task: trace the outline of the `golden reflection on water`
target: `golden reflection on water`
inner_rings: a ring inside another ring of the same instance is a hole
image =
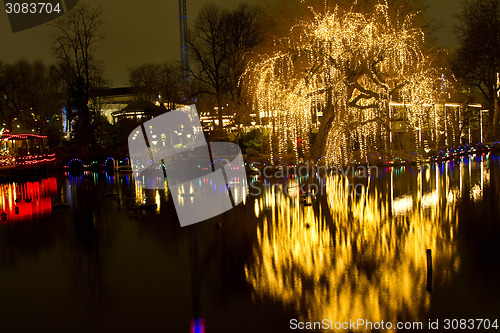
[[[473,172],[470,162],[468,170],[465,164],[460,165],[460,185],[451,176],[450,165],[446,164],[442,170],[436,167],[425,166],[418,172],[416,185],[407,193],[395,196],[398,184],[407,184],[408,178],[395,179],[394,170],[390,169],[390,181],[376,187],[373,182],[362,189],[357,188],[359,196],[352,195],[353,189],[348,179],[341,176],[331,176],[326,179],[323,200],[319,198],[311,207],[302,206],[299,198],[290,197],[272,185],[253,205],[256,217],[262,216],[263,220],[257,231],[258,243],[254,248],[254,261],[245,267],[247,281],[253,286],[255,296],[262,299],[271,298],[295,310],[301,317],[301,321],[319,321],[326,319],[338,322],[360,319],[366,319],[373,322],[411,320],[422,320],[424,312],[429,309],[431,294],[426,291],[426,249],[432,249],[435,272],[439,270],[439,280],[433,283],[446,283],[459,268],[460,263],[454,238],[459,225],[457,202],[462,195],[463,182],[470,182],[471,200],[481,196],[487,172],[483,161],[475,165],[479,174]]]
[[[164,192],[164,197],[168,198],[171,193],[167,181],[165,184],[165,189],[148,190],[143,187],[142,181],[134,178],[135,203],[141,205],[153,200],[157,205],[157,209],[158,213],[162,202],[160,192]],[[196,195],[199,195],[193,186],[193,182],[188,182],[181,185],[177,193],[177,199],[180,205],[183,206],[187,204],[193,205]],[[240,201],[244,204],[246,203],[248,191],[246,180],[242,183],[239,182],[239,178],[230,178],[231,192],[235,201],[239,203]],[[212,180],[208,177],[199,179],[199,183],[208,183]],[[153,199],[148,197],[153,193]],[[210,195],[210,191],[209,193],[206,195]]]
[[[157,206],[156,211],[159,212],[161,207],[162,202],[160,194],[161,192],[165,198],[168,198],[170,192],[166,183],[165,185],[165,189],[150,190],[146,189],[142,186],[142,182],[139,179],[133,178],[135,203],[138,205],[149,203],[156,203]]]

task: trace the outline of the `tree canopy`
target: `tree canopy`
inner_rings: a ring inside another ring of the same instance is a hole
[[[129,70],[129,79],[132,86],[136,87],[140,86],[148,88],[154,95],[154,101],[159,97],[160,102],[165,103],[169,109],[174,109],[176,104],[181,102],[181,99],[186,96],[181,96],[181,93],[184,83],[182,75],[183,75],[180,64],[173,61],[171,61],[158,64],[154,64],[150,63],[135,67]]]
[[[460,47],[457,53],[454,64],[454,70],[458,77],[462,78],[468,85],[475,87],[480,91],[485,99],[487,109],[492,110],[487,119],[490,131],[490,139],[495,139],[499,137],[500,133],[500,101],[499,97],[500,85],[499,77],[500,69],[500,2],[497,0],[465,0],[463,4],[463,9],[459,16],[458,35],[460,43]]]
[[[93,8],[84,4],[76,7],[57,20],[52,26],[55,31],[53,38],[53,50],[57,63],[56,69],[60,77],[65,83],[69,96],[67,103],[68,118],[73,122],[75,138],[81,145],[83,154],[92,143],[93,137],[92,133],[94,129],[91,122],[99,115],[90,111],[88,106],[90,89],[105,86],[106,83],[102,76],[103,70],[101,64],[96,58],[97,43],[104,39],[101,30],[102,22],[101,18],[102,12],[101,7]]]
[[[212,3],[208,3],[200,11],[194,22],[194,26],[189,32],[189,42],[191,62],[191,72],[196,82],[197,89],[199,94],[208,94],[214,97],[218,120],[219,130],[223,129],[223,110],[230,100],[237,102],[242,93],[238,85],[239,79],[244,70],[244,56],[261,41],[258,16],[258,10],[254,7],[243,4],[231,11],[222,8]]]
[[[299,154],[297,141],[301,141],[305,151],[310,151],[310,157],[316,159],[324,155],[329,163],[344,163],[352,159],[354,146],[358,145],[365,158],[369,150],[388,150],[389,136],[390,102],[399,101],[408,104],[406,118],[413,129],[418,127],[419,119],[425,116],[426,105],[432,102],[436,93],[436,82],[439,77],[432,69],[431,58],[424,52],[425,34],[416,23],[416,14],[411,12],[404,16],[399,15],[386,3],[377,3],[361,12],[353,8],[309,6],[310,13],[297,20],[283,37],[274,39],[271,47],[264,49],[249,66],[246,73],[248,85],[252,90],[256,107],[261,113],[262,118],[269,119],[271,129],[271,145],[274,154],[285,154],[291,144],[297,159]],[[316,124],[316,114],[322,114],[316,140],[312,148],[309,139],[311,131]]]
[[[21,59],[13,63],[0,63],[0,124],[6,124],[0,127],[10,130],[15,130],[14,123],[16,123],[23,128],[46,134],[61,124],[59,115],[60,107],[58,99],[58,90],[60,82],[55,72],[53,67],[49,67],[40,61],[29,62],[25,59]]]

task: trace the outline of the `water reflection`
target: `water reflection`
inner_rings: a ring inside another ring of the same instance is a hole
[[[57,181],[55,177],[43,179],[38,181],[17,183],[15,182],[0,184],[0,213],[6,213],[0,219],[0,223],[8,223],[19,222],[25,220],[30,220],[52,213],[51,197],[57,192]]]
[[[376,322],[384,321],[421,320],[430,307],[431,294],[426,291],[426,249],[432,249],[434,256],[434,283],[445,284],[458,272],[461,263],[455,239],[460,223],[457,204],[464,196],[475,201],[482,199],[484,186],[489,182],[489,161],[463,159],[460,163],[407,168],[390,168],[382,172],[381,181],[368,179],[366,188],[352,186],[355,180],[340,176],[327,177],[322,191],[326,195],[315,197],[312,207],[305,207],[298,198],[286,195],[279,187],[271,186],[254,204],[255,216],[263,216],[263,222],[258,228],[258,243],[254,247],[255,261],[245,266],[246,276],[257,297],[262,299],[271,298],[295,310],[303,321],[320,321],[325,318],[340,322],[361,318]],[[353,188],[357,188],[359,196],[353,195]],[[459,173],[452,171],[459,167]]]
[[[314,321],[326,318],[336,321],[361,318],[373,321],[425,320],[427,312],[442,319],[444,311],[437,310],[458,303],[468,313],[474,307],[484,316],[487,306],[496,312],[498,303],[487,296],[498,291],[498,265],[491,265],[491,254],[499,253],[498,238],[500,171],[497,159],[473,158],[441,165],[381,169],[379,176],[363,179],[335,177],[290,179],[276,185],[265,180],[261,196],[243,196],[245,203],[213,219],[181,229],[168,189],[156,191],[140,188],[131,174],[85,173],[79,176],[66,174],[35,181],[0,184],[0,208],[16,218],[0,224],[0,321],[4,326],[32,332],[39,326],[51,331],[71,330],[78,323],[85,323],[80,331],[107,331],[111,327],[131,331],[164,329],[177,332],[226,332],[237,327],[241,332],[270,331],[287,331],[289,318]],[[434,263],[433,292],[427,292],[426,249],[432,249]],[[31,205],[44,200],[48,203],[47,213],[35,204],[32,215],[15,214],[16,204]],[[300,185],[318,184],[324,195],[305,197]],[[141,210],[139,204],[157,203],[157,210]],[[464,293],[477,296],[451,301],[450,296]],[[248,182],[251,190],[263,183],[252,177]],[[367,186],[356,195],[352,190],[360,183]],[[67,202],[70,207],[55,209],[57,202]],[[36,321],[15,321],[18,314]]]

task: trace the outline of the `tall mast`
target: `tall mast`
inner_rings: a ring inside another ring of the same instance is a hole
[[[187,34],[187,17],[186,4],[186,0],[179,0],[179,16],[180,38],[180,44],[181,62],[181,66],[183,74],[184,80],[189,83],[189,72],[190,74],[189,65],[188,53]]]

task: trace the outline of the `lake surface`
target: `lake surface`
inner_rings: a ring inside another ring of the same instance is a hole
[[[6,212],[6,219],[0,221],[0,332],[290,332],[290,319],[300,322],[330,321],[339,322],[361,319],[373,322],[423,322],[426,332],[428,320],[439,320],[441,331],[444,319],[500,319],[500,164],[497,157],[464,158],[459,162],[407,167],[381,168],[369,175],[332,175],[324,178],[314,175],[281,179],[249,178],[250,192],[242,204],[221,216],[181,229],[168,190],[156,191],[141,189],[130,174],[86,173],[80,176],[62,174],[19,182],[0,183],[0,212]],[[139,210],[139,203],[158,203],[157,210]],[[432,276],[427,273],[427,249],[432,251]],[[317,190],[311,197],[299,197],[308,186]],[[66,209],[53,204],[61,202],[70,204]],[[322,330],[349,333],[352,329]]]

